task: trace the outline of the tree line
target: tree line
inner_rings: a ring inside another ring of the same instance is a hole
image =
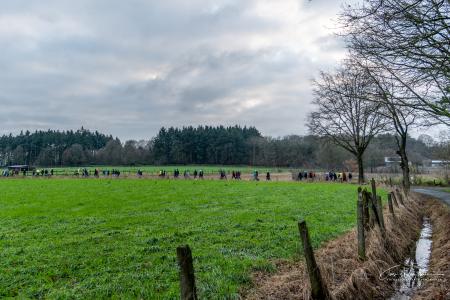
[[[438,124],[450,127],[450,41],[450,2],[446,0],[365,0],[358,4],[345,6],[340,15],[341,35],[348,48],[348,56],[335,71],[321,73],[314,83],[314,98],[315,111],[310,114],[308,123],[311,133],[330,139],[337,145],[352,154],[359,167],[359,183],[364,182],[364,162],[363,157],[376,136],[382,133],[392,133],[396,148],[395,153],[400,157],[403,176],[403,187],[408,191],[410,186],[410,151],[409,134],[412,129],[420,127],[426,128]]]
[[[111,136],[83,129],[75,131],[41,131],[21,133],[17,136],[7,135],[0,137],[0,164],[4,166],[16,164],[25,164],[46,167],[100,165],[113,165],[117,166],[206,164],[213,165],[251,165],[258,166],[357,171],[357,162],[351,153],[333,143],[333,139],[316,135],[297,136],[293,135],[277,138],[264,136],[254,127],[198,126],[200,127],[162,128],[153,139],[137,141],[131,140],[123,142]],[[420,165],[424,160],[433,158],[450,159],[450,136],[442,136],[441,141],[437,142],[427,135],[422,135],[417,139],[407,136],[408,154],[413,164]],[[383,166],[385,156],[396,156],[396,142],[395,135],[387,133],[375,135],[362,156],[363,164],[370,170]]]

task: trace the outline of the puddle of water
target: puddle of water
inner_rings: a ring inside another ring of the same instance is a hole
[[[395,295],[389,299],[394,300],[401,300],[410,299],[416,290],[422,285],[423,279],[428,271],[429,263],[431,252],[431,246],[432,242],[431,238],[432,234],[432,227],[429,218],[424,218],[421,232],[419,240],[416,242],[416,246],[409,257],[405,260],[404,264],[396,281],[397,285],[397,291]]]

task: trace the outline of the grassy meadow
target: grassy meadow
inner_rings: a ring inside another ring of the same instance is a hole
[[[239,288],[250,285],[250,273],[255,270],[274,270],[270,260],[280,258],[299,259],[300,248],[296,220],[305,218],[311,231],[311,238],[316,246],[350,229],[355,223],[356,186],[347,184],[275,182],[188,181],[182,180],[69,179],[41,179],[0,180],[0,297],[67,299],[139,298],[154,299],[179,299],[178,272],[176,257],[176,246],[189,243],[193,252],[199,297],[203,299],[238,299]]]

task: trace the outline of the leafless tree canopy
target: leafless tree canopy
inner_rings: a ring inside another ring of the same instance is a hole
[[[450,126],[450,54],[450,0],[365,0],[363,5],[358,7],[347,7],[341,16],[345,28],[344,33],[347,39],[349,49],[356,55],[363,59],[368,60],[377,68],[383,69],[384,73],[378,74],[386,74],[407,92],[408,97],[398,97],[400,105],[413,107],[428,113]]]
[[[407,153],[407,141],[409,130],[418,125],[417,120],[420,116],[421,111],[414,108],[414,107],[401,105],[410,93],[402,84],[399,84],[391,74],[383,74],[383,69],[364,68],[376,86],[374,97],[379,104],[384,108],[378,112],[388,121],[388,125],[386,129],[394,131],[397,145],[397,153],[401,159],[401,166],[403,174],[403,187],[408,191],[410,187],[410,176],[409,161]]]
[[[370,75],[365,70],[354,64],[347,62],[336,73],[332,74],[322,72],[320,78],[314,82],[315,90],[314,88],[315,99],[313,103],[317,108],[310,116],[308,122],[308,127],[312,133],[330,138],[338,145],[355,155],[359,165],[360,181],[363,181],[363,173],[362,158],[363,154],[373,137],[384,129],[385,125],[385,118],[379,111],[384,107],[381,103],[374,101],[373,97],[376,95],[376,86]]]

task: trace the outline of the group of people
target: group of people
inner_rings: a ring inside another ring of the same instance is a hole
[[[239,180],[241,180],[241,172],[239,171],[234,171],[233,169],[232,174],[232,179]]]
[[[344,182],[351,182],[353,177],[352,173],[348,171],[348,175],[346,172],[338,173],[330,171],[331,172],[325,173],[325,181],[332,181],[337,182],[335,181]]]
[[[18,176],[21,172],[24,177],[28,175],[29,173],[30,172],[25,170],[19,171],[21,170],[17,170],[3,169],[1,175],[3,177],[9,177]],[[47,170],[49,169],[36,169],[31,171],[32,176],[45,176],[47,177],[52,176],[54,175],[54,171],[53,169]]]
[[[314,180],[316,177],[316,173],[315,173],[311,171],[309,173],[305,171],[300,171],[297,175],[297,180],[300,181],[309,179]]]
[[[196,168],[193,173],[194,180],[195,179],[199,178],[200,179],[204,179],[204,171],[202,170],[197,171]],[[169,178],[170,176],[166,170],[162,169],[158,172],[158,177],[163,178]],[[191,177],[190,171],[188,170],[184,170],[183,175],[184,178],[186,179],[190,179]],[[180,172],[178,168],[176,169],[175,169],[173,173],[173,177],[176,179],[180,177]],[[140,177],[142,176],[142,172],[141,171]],[[138,172],[138,177],[139,175],[139,170]]]
[[[252,179],[255,181],[259,181],[259,172],[256,170],[254,170],[252,174]],[[271,180],[271,176],[270,172],[266,172],[266,181],[270,181]]]
[[[114,177],[119,177],[121,173],[120,170],[116,169],[109,170],[109,169],[100,170],[99,168],[95,168],[93,172],[93,176],[97,178],[101,177],[100,176],[100,172],[104,177],[108,177],[111,175]],[[86,178],[90,176],[91,174],[90,170],[89,170],[86,168],[79,168],[74,172],[74,176],[80,176]]]
[[[204,171],[195,169],[192,174],[194,179],[204,179]],[[237,170],[231,170],[231,179],[236,180],[241,180],[241,171]],[[227,175],[227,171],[223,169],[218,170],[219,180],[226,180],[228,179]],[[163,178],[170,178],[170,176],[166,170],[162,169],[158,172],[158,177]],[[252,179],[259,182],[259,172],[255,169],[252,174]],[[189,170],[184,170],[183,175],[184,179],[191,179],[191,174]],[[173,174],[173,179],[178,179],[181,173],[180,173],[179,169],[174,169]],[[266,179],[267,181],[271,180],[270,172],[266,172]],[[143,175],[138,172],[138,178]]]
[[[321,180],[336,182],[351,182],[353,177],[352,172],[337,172],[331,171],[323,173],[323,177],[312,171],[300,171],[297,173],[293,173],[293,179],[299,181],[307,180],[310,181]],[[113,170],[105,169],[101,170],[98,168],[94,169],[93,173],[86,168],[79,168],[72,173],[76,176],[89,177],[92,173],[97,179],[101,174],[105,177],[113,176],[114,177],[118,177],[122,174],[119,169],[111,169]],[[49,177],[54,175],[54,169],[35,169],[31,171],[33,176],[44,176]],[[14,170],[4,169],[0,175],[4,177],[19,175],[22,171],[18,170]],[[237,170],[232,170],[229,174],[231,173],[231,180],[241,180],[241,171]],[[192,174],[194,179],[204,179],[204,171],[195,169]],[[227,171],[223,169],[218,170],[220,180],[227,180]],[[163,178],[169,178],[170,176],[166,170],[162,169],[158,172],[158,177]],[[258,170],[254,170],[251,174],[251,180],[256,181],[260,180]],[[190,170],[186,169],[183,173],[184,179],[192,179]],[[180,171],[177,167],[173,172],[173,178],[178,179],[180,176]],[[143,178],[143,171],[139,168],[135,174],[139,178]],[[271,172],[266,172],[265,176],[266,182],[271,180]],[[26,170],[22,172],[24,177],[29,174]]]
[[[318,180],[316,179],[321,180],[337,182],[351,182],[353,176],[351,172],[345,173],[347,172],[338,172],[330,171],[323,174],[323,177],[320,175],[315,174],[317,173],[310,171],[311,172],[301,171],[297,173],[296,174],[295,179],[298,181],[306,180],[311,181]]]

